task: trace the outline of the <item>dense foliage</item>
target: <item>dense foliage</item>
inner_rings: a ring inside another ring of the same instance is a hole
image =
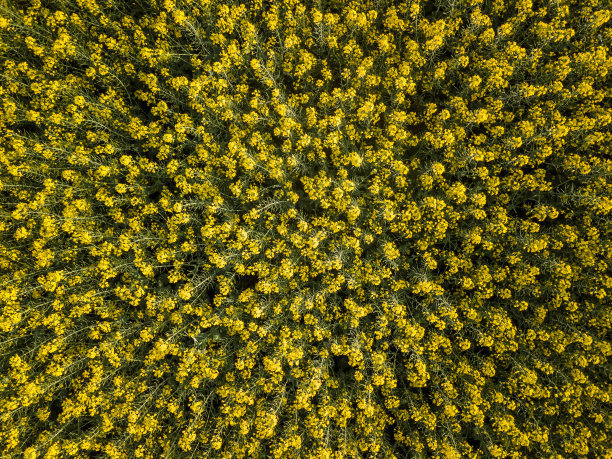
[[[612,133],[612,10],[605,0],[408,0],[320,1],[206,0],[3,0],[0,9],[0,443],[3,457],[218,457],[222,458],[611,457]]]

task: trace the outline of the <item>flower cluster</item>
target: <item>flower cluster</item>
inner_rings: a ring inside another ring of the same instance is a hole
[[[609,457],[611,442],[612,223],[612,109],[609,102],[612,65],[612,11],[605,1],[570,2],[405,0],[401,1],[199,0],[37,0],[6,2],[0,10],[0,365],[0,454],[9,457],[217,457],[222,458]]]

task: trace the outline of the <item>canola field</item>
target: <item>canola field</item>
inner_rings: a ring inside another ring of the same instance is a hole
[[[1,458],[334,458],[612,458],[612,6],[599,0],[0,0],[0,454]]]

